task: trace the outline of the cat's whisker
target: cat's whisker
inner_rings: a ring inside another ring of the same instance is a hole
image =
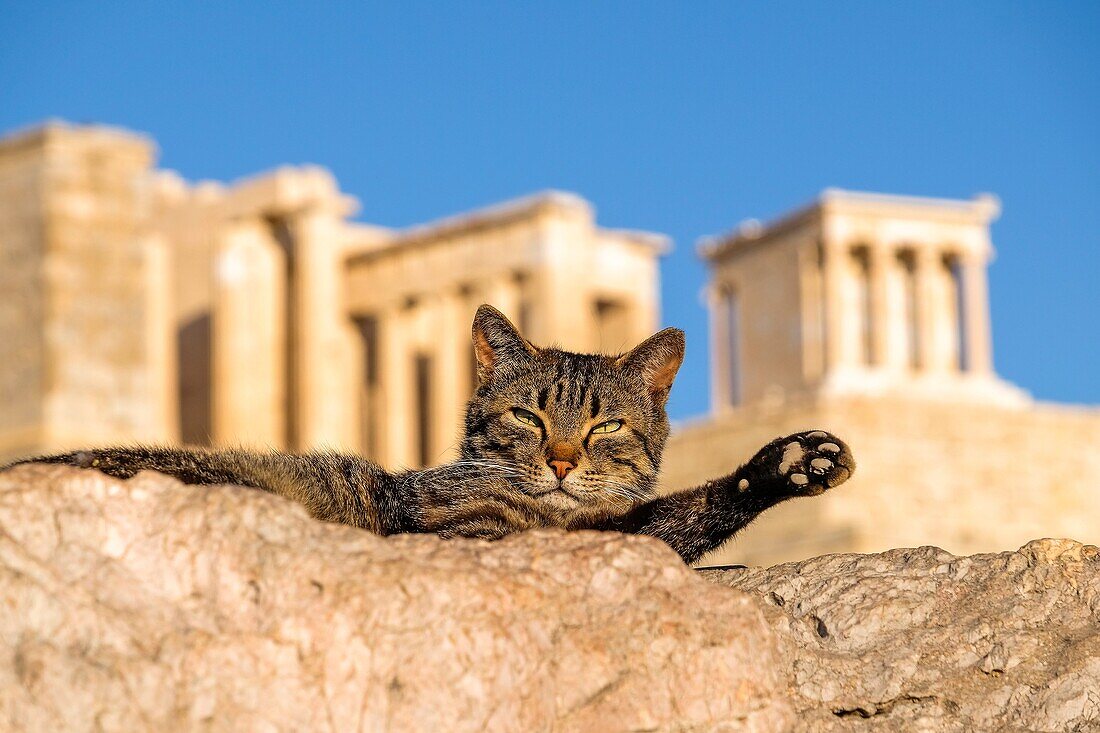
[[[645,498],[645,494],[639,487],[612,479],[601,477],[586,477],[587,481],[585,483],[594,486],[596,489],[631,502],[635,502]]]
[[[504,473],[516,476],[524,475],[517,467],[503,464],[485,461],[470,461],[466,460],[453,463],[430,470],[435,473],[444,475],[449,472],[465,471],[474,475],[479,471],[489,471],[499,473]]]
[[[616,479],[596,474],[591,474],[581,478],[580,480],[605,485],[610,485],[623,487],[632,489],[637,488],[636,484],[620,481]]]
[[[599,491],[604,491],[611,493],[622,495],[632,494],[628,486],[621,484],[603,481],[588,481],[581,484]]]

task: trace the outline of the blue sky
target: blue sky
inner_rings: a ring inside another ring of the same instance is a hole
[[[1004,213],[992,230],[1000,256],[990,272],[996,360],[1000,373],[1046,400],[1100,403],[1100,101],[1100,2],[540,3],[39,3],[0,1],[0,131],[52,117],[111,123],[150,133],[162,146],[161,164],[191,178],[233,179],[284,163],[316,162],[333,169],[345,190],[362,200],[362,220],[400,227],[548,187],[576,191],[595,203],[602,225],[660,231],[673,237],[677,250],[663,263],[664,322],[687,329],[690,351],[671,403],[676,418],[702,412],[707,406],[706,322],[698,294],[706,275],[694,252],[696,238],[726,230],[748,216],[765,219],[807,201],[826,186],[957,198],[991,190],[1003,199]]]

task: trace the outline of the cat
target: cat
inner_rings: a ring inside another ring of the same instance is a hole
[[[733,473],[665,496],[656,496],[657,478],[670,424],[664,407],[685,351],[685,334],[676,328],[663,329],[623,355],[589,355],[533,346],[499,310],[485,304],[477,310],[472,329],[478,384],[466,412],[459,459],[449,464],[417,471],[389,472],[361,457],[333,452],[295,454],[190,448],[118,447],[78,451],[18,461],[95,468],[113,477],[128,478],[147,468],[167,474],[189,484],[235,484],[265,490],[300,503],[317,519],[360,527],[379,534],[432,533],[445,537],[499,538],[524,530],[549,527],[614,531],[658,537],[690,564],[725,542],[767,508],[790,498],[818,495],[850,478],[856,466],[846,443],[824,431],[812,430],[773,440]]]

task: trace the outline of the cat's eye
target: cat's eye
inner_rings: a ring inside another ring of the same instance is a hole
[[[591,433],[594,434],[604,434],[616,432],[621,428],[623,424],[621,420],[610,420],[599,424],[592,428]]]
[[[527,425],[538,428],[542,428],[542,421],[533,413],[524,409],[516,407],[511,410],[516,420]]]

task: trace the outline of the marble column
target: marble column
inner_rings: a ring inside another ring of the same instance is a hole
[[[483,289],[487,303],[493,306],[505,314],[519,328],[519,318],[520,294],[514,278],[509,274],[501,274],[494,277],[485,284]]]
[[[822,262],[824,326],[825,359],[826,369],[830,371],[845,364],[847,347],[845,336],[848,330],[845,323],[845,312],[848,250],[837,241],[827,239],[822,243],[823,251]]]
[[[916,309],[910,310],[916,303],[915,272],[910,271],[910,248],[905,241],[886,243],[883,254],[886,259],[886,319],[888,334],[886,368],[904,374],[915,367],[912,349],[916,349]]]
[[[726,287],[717,283],[713,283],[708,286],[706,293],[707,306],[709,311],[711,368],[711,410],[716,413],[730,409],[732,405],[731,382],[730,346],[728,339],[730,331],[728,319],[729,315]]]
[[[144,324],[150,372],[150,387],[149,404],[151,424],[145,441],[176,444],[180,438],[178,351],[175,305],[172,298],[171,275],[172,252],[166,239],[161,235],[152,234],[145,238],[145,253],[146,299]]]
[[[443,293],[435,300],[437,318],[433,319],[437,326],[438,337],[433,358],[433,405],[431,411],[433,417],[432,456],[438,462],[445,462],[457,457],[457,448],[465,403],[470,395],[469,375],[472,346],[470,335],[470,325],[466,317],[465,298],[457,290]]]
[[[915,248],[916,260],[917,315],[920,360],[919,371],[939,373],[952,370],[953,354],[952,346],[957,334],[945,302],[950,298],[949,275],[943,264],[943,252],[939,249],[928,245]]]
[[[801,310],[802,375],[806,384],[816,384],[825,373],[825,347],[824,334],[825,322],[822,267],[820,249],[815,240],[808,240],[800,248],[798,254],[798,266]]]
[[[356,402],[346,397],[355,390],[354,353],[356,347],[354,329],[346,317],[343,293],[343,236],[340,212],[329,205],[320,203],[287,215],[286,222],[293,241],[294,277],[290,286],[294,289],[292,321],[296,385],[291,392],[295,401],[297,447],[303,449],[327,447],[354,449],[356,442]]]
[[[379,425],[375,415],[379,389],[376,382],[372,382],[372,365],[378,365],[377,318],[370,316],[352,314],[351,320],[355,331],[355,337],[359,347],[352,359],[356,386],[352,394],[358,397],[358,408],[357,423],[355,435],[356,451],[373,460],[380,460],[378,448],[380,441],[378,437]],[[378,367],[374,366],[374,380],[378,379],[377,371]]]
[[[879,243],[868,248],[869,266],[869,278],[871,346],[871,363],[877,367],[883,367],[891,361],[892,346],[901,327],[892,311],[889,295],[890,289],[889,269],[895,260],[892,248]]]
[[[992,350],[987,277],[987,262],[984,254],[973,252],[962,252],[959,258],[959,285],[962,289],[961,301],[963,310],[960,321],[963,325],[965,337],[963,361],[968,372],[979,374],[993,374]]]
[[[417,462],[416,443],[413,429],[415,424],[415,407],[412,360],[412,354],[406,336],[408,315],[400,304],[380,312],[378,324],[379,331],[380,399],[380,458],[386,467],[393,469],[415,466]]]
[[[577,214],[549,217],[542,223],[540,236],[543,240],[540,266],[529,284],[534,301],[543,306],[539,319],[540,330],[536,337],[544,344],[554,343],[571,350],[587,352],[595,351],[599,344],[594,311],[595,305],[590,287],[591,279],[578,270],[578,263],[590,262],[589,255],[593,246],[593,226],[590,211]]]
[[[215,445],[287,448],[285,364],[286,337],[285,320],[286,270],[285,255],[272,239],[266,226],[258,219],[233,224],[219,243],[215,259],[215,287],[213,313],[213,437]]]

